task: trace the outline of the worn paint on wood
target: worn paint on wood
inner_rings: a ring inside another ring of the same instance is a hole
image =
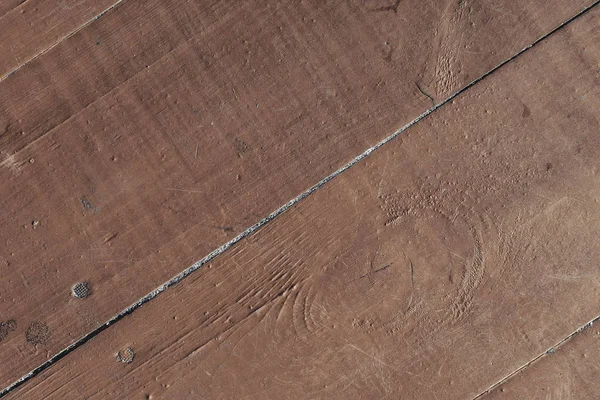
[[[600,297],[596,261],[600,256],[600,214],[599,207],[600,138],[597,131],[600,100],[597,66],[600,45],[596,23],[600,9],[593,10],[447,104],[264,228],[160,296],[82,346],[7,397],[41,399],[51,393],[58,398],[342,398],[470,399],[475,397],[597,315]],[[116,354],[128,348],[136,355],[130,363],[120,363]],[[200,248],[193,237],[181,238],[182,250]]]

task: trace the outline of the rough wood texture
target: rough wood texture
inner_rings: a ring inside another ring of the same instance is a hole
[[[590,327],[580,333],[564,344],[553,353],[549,353],[510,380],[482,398],[482,400],[510,400],[514,399],[543,400],[565,400],[596,399],[600,390],[600,382],[598,375],[600,368],[600,332],[597,327]]]
[[[305,2],[170,2],[150,0],[125,2],[0,83],[0,189],[3,204],[0,235],[3,279],[0,288],[1,321],[16,320],[16,327],[0,342],[0,386],[9,384],[203,256],[330,173],[431,106],[431,101],[422,91],[440,100],[570,17],[592,1],[531,1],[521,5],[511,0],[482,3],[459,1],[434,2],[404,1],[394,10],[377,10],[383,3],[359,1]],[[83,301],[70,296],[71,285],[80,281],[90,282],[90,296]],[[43,340],[27,340],[30,326],[44,327]]]
[[[12,393],[8,398],[167,398],[229,398],[242,399],[357,398],[470,399],[481,393],[598,314],[600,280],[596,267],[600,254],[600,207],[600,137],[598,133],[600,94],[597,60],[600,54],[599,9],[594,10],[505,66],[309,197],[305,201],[170,290],[105,331]],[[178,239],[182,250],[199,255],[203,248],[192,234]],[[120,285],[127,292],[129,280]]]
[[[4,79],[6,75],[14,71],[43,52],[55,45],[72,33],[87,24],[119,0],[1,0],[0,8],[0,80]]]

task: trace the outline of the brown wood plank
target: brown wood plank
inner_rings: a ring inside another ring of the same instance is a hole
[[[361,398],[466,399],[473,398],[598,314],[600,295],[596,261],[600,256],[600,207],[600,137],[598,133],[600,94],[598,70],[600,8],[596,8],[493,74],[423,120],[268,225],[174,287],[103,332],[13,392],[7,398],[233,398],[238,399]],[[195,236],[184,236],[179,243],[188,253],[202,253],[202,246]],[[123,292],[129,290],[129,281],[122,281]]]
[[[0,17],[4,15],[20,5],[23,4],[23,0],[5,0],[0,3]]]
[[[61,41],[66,37],[91,21],[114,4],[118,1],[116,0],[3,0],[0,3],[0,80],[37,56]]]
[[[478,3],[461,1],[433,2],[405,1],[395,10],[376,11],[384,3],[356,1],[312,2],[170,2],[151,0],[125,2],[0,83],[0,138],[1,246],[0,321],[16,320],[16,327],[0,343],[0,385],[6,386],[251,225],[425,111],[432,104],[425,92],[439,101],[576,13],[592,1],[548,1]],[[71,298],[71,286],[80,281],[90,282],[91,295],[85,300]],[[27,334],[31,327],[44,327],[42,340],[31,339]]]
[[[579,333],[554,351],[549,353],[491,392],[480,399],[485,400],[524,399],[537,400],[559,399],[563,400],[596,399],[600,390],[600,381],[598,377],[600,369],[600,332],[597,327],[592,326]]]

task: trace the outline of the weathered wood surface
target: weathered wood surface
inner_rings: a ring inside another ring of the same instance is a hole
[[[379,10],[385,3],[356,1],[220,2],[126,1],[0,82],[0,192],[2,196],[0,321],[15,320],[15,327],[0,343],[0,386],[6,386],[232,237],[241,232],[431,106],[430,95],[438,102],[575,14],[591,1],[470,2],[466,1],[400,2],[397,9]],[[89,282],[92,295],[84,300],[71,298],[70,287],[79,280]],[[38,339],[27,340],[29,327],[39,327],[44,334]]]
[[[256,233],[183,281],[105,331],[14,391],[8,398],[178,398],[292,399],[307,398],[362,398],[465,399],[474,398],[597,315],[600,297],[597,261],[600,257],[600,191],[599,80],[597,59],[600,54],[599,9],[593,10],[459,96]],[[70,302],[68,308],[95,314],[98,302],[127,302],[127,293],[160,276],[148,268],[141,277],[129,266],[116,282],[109,281],[86,302]],[[203,254],[202,236],[193,230],[177,238],[177,250],[187,254]],[[129,348],[135,354],[131,363],[118,362],[117,353]],[[50,323],[69,320],[52,315]],[[55,305],[58,313],[67,307]]]
[[[101,14],[119,1],[117,0],[1,0],[0,5],[0,80],[5,79],[7,75],[17,70],[30,61],[57,44],[73,33],[90,23]]]
[[[600,333],[597,327],[592,326],[573,337],[553,352],[549,352],[526,369],[483,397],[482,400],[528,399],[535,400],[559,399],[564,400],[595,399],[600,391],[600,380],[598,380],[600,352]]]

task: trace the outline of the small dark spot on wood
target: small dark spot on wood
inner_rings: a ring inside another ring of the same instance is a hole
[[[391,63],[392,59],[392,57],[394,50],[391,46],[389,50],[387,53],[383,58],[385,62],[390,63]]]
[[[234,146],[238,154],[238,157],[242,157],[250,148],[248,144],[239,138],[238,137],[234,137]]]
[[[0,121],[0,137],[9,132],[11,126],[10,122],[6,122]]]
[[[47,344],[51,337],[51,331],[47,324],[35,321],[31,323],[26,332],[26,338],[27,342],[34,345],[42,344]]]
[[[392,224],[400,218],[399,216],[391,216],[384,224],[384,226],[387,226]]]
[[[9,333],[17,329],[17,324],[15,320],[8,320],[8,321],[0,323],[0,341],[1,341],[7,337]]]
[[[93,208],[90,202],[84,197],[81,198],[82,205],[84,208],[85,209],[91,209]]]
[[[375,12],[383,12],[392,11],[396,14],[398,13],[398,9],[400,4],[402,0],[395,0],[394,4],[373,9],[372,9],[368,11]]]
[[[553,164],[549,162],[547,163],[546,163],[545,167],[546,171],[550,171],[553,167]]]
[[[234,230],[235,229],[231,226],[212,226],[213,228],[223,230],[225,232],[233,232]]]
[[[81,202],[84,209],[84,210],[88,210],[94,212],[92,213],[96,213],[99,211],[98,208],[97,208],[91,204],[89,200],[85,197],[85,196],[81,198]]]

